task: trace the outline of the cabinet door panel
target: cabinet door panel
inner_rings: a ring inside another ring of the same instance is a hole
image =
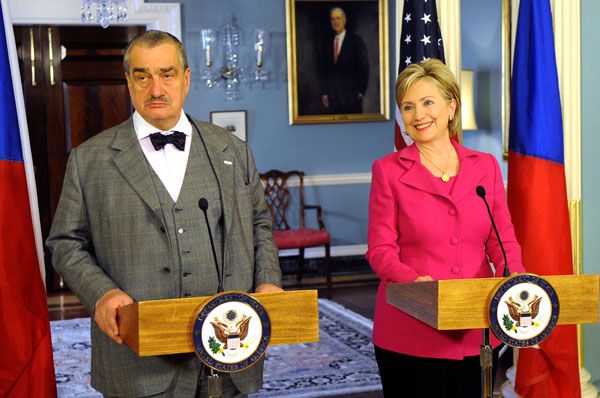
[[[145,30],[143,26],[112,27],[108,29],[92,26],[36,26],[14,26],[18,50],[36,181],[43,239],[47,238],[56,207],[60,196],[67,161],[70,150],[101,131],[127,119],[133,111],[129,98],[122,63],[124,48],[131,39]],[[46,269],[48,290],[64,289],[61,278],[52,270],[49,254],[46,249]]]
[[[66,83],[62,82],[66,108],[68,110],[66,151],[70,151],[71,147],[76,147],[99,132],[118,123],[126,120],[130,116],[128,91],[126,85],[106,84],[94,84]],[[110,103],[104,103],[104,99],[110,99]],[[94,107],[95,103],[103,106]]]

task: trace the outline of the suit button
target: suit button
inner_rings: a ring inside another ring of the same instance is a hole
[[[459,274],[461,270],[462,269],[458,266],[454,266],[451,268],[451,272],[454,274]]]
[[[181,253],[181,255],[188,255],[192,252],[189,250],[183,250],[179,253]]]
[[[163,234],[164,233],[166,232],[166,229],[162,226],[161,225],[160,230]]]
[[[185,277],[187,277],[191,275],[191,272],[184,272],[183,275]]]
[[[186,292],[182,295],[185,297],[191,297],[191,294],[188,292]]]
[[[178,208],[178,207],[173,210],[176,212],[180,212],[184,210],[182,208]]]
[[[450,243],[453,245],[457,245],[459,243],[459,239],[456,237],[454,236],[450,238]]]
[[[449,209],[449,214],[452,216],[456,215],[456,210],[454,208],[450,208],[452,209]]]
[[[179,228],[178,231],[179,234],[181,234],[185,232],[185,229],[183,228]]]
[[[163,272],[168,274],[169,273],[171,272],[171,269],[167,267],[163,267],[162,270]]]

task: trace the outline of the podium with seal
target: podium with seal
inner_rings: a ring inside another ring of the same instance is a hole
[[[489,329],[493,332],[499,340],[508,345],[516,347],[526,347],[537,344],[549,336],[556,325],[597,323],[599,319],[599,305],[600,275],[571,275],[539,276],[531,274],[518,274],[510,277],[463,279],[391,284],[387,284],[386,299],[389,304],[438,330],[483,329],[484,341],[481,352],[483,397],[491,397],[491,347],[489,347]]]
[[[248,294],[244,292],[230,291],[219,293],[214,296],[142,301],[118,308],[117,317],[121,336],[126,344],[139,356],[153,356],[194,352],[203,363],[210,368],[211,373],[208,379],[208,397],[222,397],[222,381],[219,374],[241,371],[255,364],[265,353],[267,346],[313,342],[319,341],[317,290]]]
[[[293,344],[319,341],[317,290],[301,290],[275,293],[260,293],[248,294],[241,292],[224,292],[211,297],[197,297],[173,299],[141,301],[119,308],[117,317],[122,338],[127,345],[139,356],[150,356],[197,352],[201,359],[200,348],[204,353],[226,358],[227,350],[231,351],[252,347],[251,356],[265,347],[264,338],[268,334],[267,345]],[[211,342],[204,342],[204,333]],[[260,334],[253,334],[257,327]],[[245,340],[252,337],[252,342]]]

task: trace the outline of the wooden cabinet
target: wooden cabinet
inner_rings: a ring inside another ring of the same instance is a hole
[[[101,131],[127,119],[133,111],[127,89],[122,60],[125,47],[132,38],[146,30],[143,26],[112,27],[105,29],[98,27],[36,25],[36,26],[14,26],[19,59],[37,189],[43,240],[47,238],[61,192],[65,169],[70,150]],[[65,288],[59,276],[53,271],[48,250],[45,249],[47,287],[49,291]]]

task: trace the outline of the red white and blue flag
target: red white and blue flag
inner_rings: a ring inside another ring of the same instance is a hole
[[[445,62],[444,52],[441,33],[439,25],[435,0],[430,1],[424,0],[406,0],[403,7],[402,16],[403,14],[400,42],[399,66],[398,75],[409,65],[413,63],[418,63],[433,58],[439,59],[443,62]],[[404,130],[398,105],[396,103],[395,112],[395,149],[399,150],[411,144],[412,140]]]
[[[511,113],[509,143],[508,178],[508,202],[517,238],[522,246],[523,261],[526,271],[540,275],[573,274],[570,229],[564,163],[563,132],[562,115],[554,45],[552,18],[549,0],[521,0],[517,28],[511,87]],[[529,398],[559,398],[581,397],[580,388],[576,325],[563,325],[556,327],[551,335],[536,348],[520,349],[517,367],[516,390],[520,395]]]
[[[14,38],[6,0],[1,0],[0,31],[0,243],[0,397],[56,397],[56,390],[49,321],[46,297],[42,274],[41,240],[37,212],[37,201],[20,78]],[[37,232],[33,220],[37,220]]]

